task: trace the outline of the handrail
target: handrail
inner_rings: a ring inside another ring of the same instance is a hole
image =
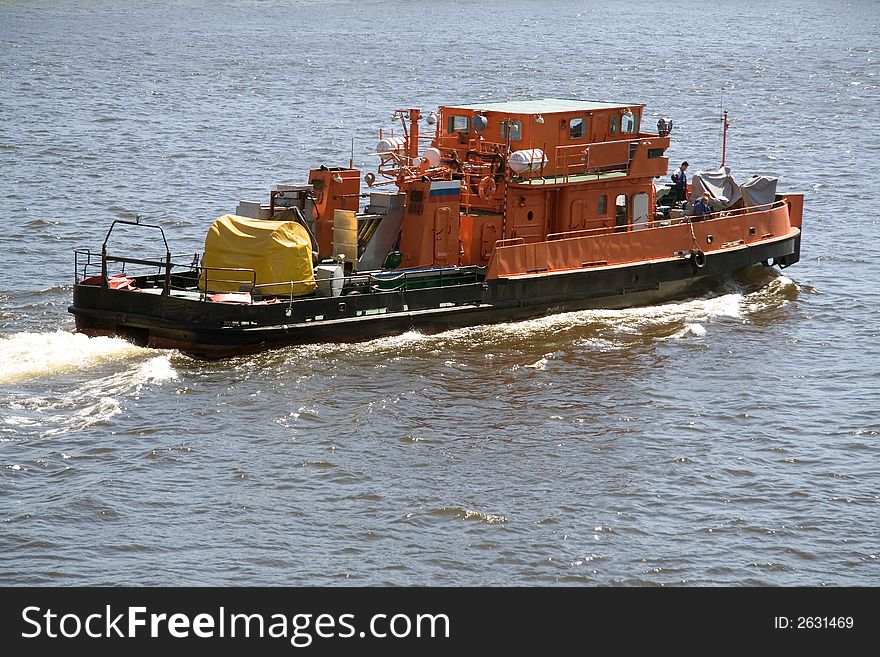
[[[88,268],[94,264],[91,260],[93,254],[90,249],[83,249],[74,249],[74,285],[78,284],[82,280],[86,278],[86,272]],[[80,256],[84,256],[86,261],[83,265],[82,272],[82,276],[80,279],[79,270],[79,264]]]
[[[167,263],[164,261],[140,259],[123,256],[117,256],[108,254],[103,257],[108,262],[121,262],[129,264],[165,267]],[[182,266],[180,265],[172,265],[173,266]]]
[[[315,282],[314,278],[278,282],[256,283],[256,271],[252,268],[191,266],[172,263],[171,267],[189,267],[188,272],[192,274],[201,288],[201,301],[207,301],[210,294],[218,293],[210,289],[212,284],[235,284],[248,287],[237,291],[252,294],[266,288],[284,286],[289,286],[290,290],[287,295],[291,301],[295,298],[294,292],[296,285],[307,285]],[[420,277],[413,276],[413,272],[401,271],[392,276],[377,276],[372,273],[334,277],[335,280],[341,279],[349,283],[363,285],[368,293],[375,293],[401,290],[405,291],[411,287],[413,282],[418,281]],[[437,268],[432,274],[440,279],[439,287],[443,287],[444,278],[448,280],[454,275],[471,277],[474,283],[479,282],[480,266],[453,266]],[[114,256],[107,256],[105,261],[165,266],[165,262]],[[86,249],[75,249],[75,283],[79,283],[79,256],[86,256],[84,267],[95,265],[88,260],[95,254]],[[249,274],[249,281],[230,277],[219,278],[210,276],[219,272],[244,272]],[[402,285],[388,289],[379,289],[378,284],[392,284],[402,280]]]
[[[209,289],[209,282],[220,283],[237,283],[241,286],[247,282],[240,279],[214,279],[212,282],[207,272],[217,271],[240,272],[250,273],[251,277],[250,293],[256,288],[256,271],[252,269],[248,268],[218,267],[206,267],[202,266],[198,268],[198,279],[201,283],[204,275],[204,295],[207,296]]]
[[[641,230],[651,230],[668,228],[674,226],[698,221],[712,221],[740,216],[754,212],[764,212],[784,206],[786,202],[782,199],[762,204],[729,210],[723,210],[704,215],[702,219],[697,219],[692,215],[683,217],[676,223],[666,223],[670,220],[654,220],[646,222]],[[548,234],[545,241],[551,241],[606,234],[616,234],[621,226],[601,226],[601,227],[581,229]],[[627,224],[626,228],[631,228],[634,224]],[[496,241],[496,246],[510,246],[505,244],[499,245]]]
[[[138,221],[132,221],[117,219],[112,222],[103,242],[102,246],[105,250],[110,236],[117,224],[131,225],[133,226],[158,229],[160,231],[167,253],[169,250],[168,243],[163,230],[161,226],[150,224],[145,224]]]
[[[99,254],[88,249],[78,248],[73,250],[75,255],[74,264],[75,270],[74,280],[75,284],[87,277],[86,272],[91,267],[101,267],[101,275],[106,279],[106,264],[112,262],[123,263],[123,270],[127,264],[154,266],[165,269],[169,264],[171,268],[192,267],[192,264],[168,263],[167,257],[162,259],[147,259],[101,253],[100,258],[100,265],[92,259],[97,259]],[[82,266],[82,271],[80,274],[80,261],[84,256],[85,262]]]
[[[657,138],[657,134],[638,133],[631,138],[585,143],[561,145],[556,146],[554,156],[555,178],[562,177],[566,183],[571,175],[598,173],[609,170],[629,169],[631,162],[633,145],[645,143]],[[627,151],[622,161],[593,166],[593,151],[609,150],[622,147],[626,143]]]
[[[564,182],[568,182],[569,176],[581,173],[588,174],[594,171],[598,173],[602,170],[628,168],[630,163],[629,149],[633,143],[639,143],[639,139],[627,139],[583,144],[563,145],[556,146],[554,154],[554,163],[555,173],[554,178],[562,177]],[[609,150],[621,147],[627,145],[626,159],[618,162],[613,162],[594,166],[592,162],[593,151]]]
[[[134,222],[130,221],[117,219],[112,222],[108,231],[102,244],[102,287],[108,287],[107,265],[108,257],[107,250],[107,246],[110,236],[117,224],[130,225],[141,227],[158,229],[160,231],[166,251],[165,263],[157,265],[165,267],[165,277],[162,294],[166,295],[170,292],[171,265],[171,254],[169,246],[163,230],[160,226],[151,224],[141,224],[139,220]]]

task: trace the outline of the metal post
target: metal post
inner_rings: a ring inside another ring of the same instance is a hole
[[[171,252],[166,250],[166,268],[164,284],[163,290],[162,294],[167,296],[170,295],[171,273]]]
[[[101,281],[101,286],[106,289],[108,285],[107,256],[106,239],[102,247]]]
[[[722,152],[721,167],[725,167],[726,157],[726,145],[728,125],[728,112],[725,110],[723,113],[723,131]]]

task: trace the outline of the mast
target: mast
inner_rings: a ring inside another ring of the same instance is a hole
[[[726,150],[727,132],[729,124],[728,119],[728,111],[724,109],[722,117],[723,129],[722,150],[721,167],[725,167],[726,157]]]
[[[410,164],[414,158],[418,157],[419,145],[419,127],[418,123],[421,118],[421,113],[419,108],[409,108],[409,120],[410,126],[407,147],[407,155],[410,159]]]

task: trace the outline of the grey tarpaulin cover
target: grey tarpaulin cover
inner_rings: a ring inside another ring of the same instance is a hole
[[[777,183],[777,178],[765,176],[754,176],[741,184],[740,188],[744,203],[744,205],[748,207],[771,203],[775,200]]]
[[[737,202],[742,196],[739,186],[731,176],[729,167],[723,167],[715,171],[697,172],[693,174],[690,198],[688,206],[691,207],[696,199],[700,198],[704,193],[708,192],[710,196],[710,205],[716,210],[727,208]]]

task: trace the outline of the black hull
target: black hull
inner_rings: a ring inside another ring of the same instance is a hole
[[[77,330],[86,334],[121,336],[139,344],[162,348],[174,348],[200,357],[216,358],[288,345],[327,342],[354,342],[416,330],[429,333],[470,325],[495,323],[590,308],[617,308],[644,305],[674,299],[751,266],[771,261],[785,268],[799,260],[800,231],[793,235],[777,240],[710,252],[703,259],[687,257],[613,267],[591,268],[570,272],[556,272],[429,289],[387,292],[254,305],[204,302],[192,299],[77,284],[69,311],[75,315]]]

